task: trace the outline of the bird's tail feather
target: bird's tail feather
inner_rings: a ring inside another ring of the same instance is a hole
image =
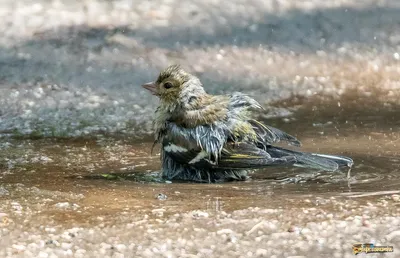
[[[301,167],[317,169],[329,171],[335,171],[341,168],[351,168],[353,164],[353,159],[343,156],[330,155],[313,153],[301,152],[289,150],[277,147],[272,146],[268,149],[268,153],[273,157],[292,156],[296,157],[297,162],[294,163],[294,166]]]

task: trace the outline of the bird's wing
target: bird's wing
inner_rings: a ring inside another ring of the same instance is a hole
[[[301,144],[295,137],[284,132],[276,128],[269,126],[263,124],[254,119],[250,119],[248,111],[252,108],[257,109],[263,108],[257,101],[250,97],[241,93],[237,92],[230,95],[230,103],[228,107],[230,114],[233,118],[238,120],[242,122],[246,121],[250,124],[254,131],[257,135],[257,141],[260,146],[264,148],[269,145],[281,141],[285,141],[292,145],[296,146],[300,146]]]
[[[276,128],[269,126],[265,125],[258,121],[253,119],[247,121],[252,125],[252,126],[257,135],[257,142],[265,147],[265,146],[282,141],[285,141],[294,146],[301,146],[301,145],[300,141],[295,138],[295,137],[284,132]]]
[[[208,168],[212,168],[215,163],[214,157],[205,151],[198,147],[190,149],[183,145],[178,145],[177,143],[167,142],[165,141],[162,146],[162,155],[166,155],[174,161],[180,164],[187,165],[195,167]]]
[[[163,155],[167,155],[176,162],[200,168],[231,169],[257,168],[271,165],[286,164],[292,164],[296,162],[296,158],[290,155],[282,157],[273,157],[254,143],[245,140],[237,142],[231,140],[232,136],[225,123],[209,125],[203,125],[192,128],[184,128],[177,125],[175,123],[169,122],[167,126],[168,135],[164,137],[162,144],[163,151]],[[261,124],[258,127],[260,132],[264,132],[265,136],[271,138],[274,132]],[[267,140],[263,139],[264,144],[267,145]]]
[[[259,168],[267,166],[276,165],[284,165],[293,164],[296,162],[296,158],[293,156],[287,156],[276,158],[271,157],[271,155],[265,151],[259,148],[252,143],[242,142],[228,142],[224,147],[222,151],[220,159],[218,161],[217,167],[225,169],[246,169]]]
[[[220,155],[217,159],[205,151],[199,148],[189,150],[184,147],[169,142],[164,144],[163,147],[164,155],[167,155],[175,161],[181,164],[186,164],[195,167],[205,169],[203,168],[222,169],[250,169],[259,168],[272,165],[284,165],[293,164],[296,162],[296,158],[290,155],[277,158],[273,158],[265,151],[250,143],[242,142],[236,143],[230,142],[224,145]]]

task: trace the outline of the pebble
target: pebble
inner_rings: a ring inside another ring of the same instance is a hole
[[[192,217],[195,218],[205,218],[209,217],[209,213],[202,211],[196,210],[198,211],[193,211],[192,213]]]
[[[158,193],[160,194],[156,195],[156,199],[161,200],[167,200],[168,197],[166,197],[168,196],[162,193]]]
[[[225,234],[235,234],[233,233],[235,232],[230,229],[220,229],[222,230],[218,230],[217,233],[218,235]]]

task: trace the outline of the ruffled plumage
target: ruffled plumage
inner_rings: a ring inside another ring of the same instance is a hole
[[[237,92],[230,95],[210,95],[205,92],[198,78],[184,71],[178,66],[171,66],[162,72],[156,82],[152,84],[146,84],[146,89],[152,85],[151,91],[160,97],[160,105],[157,109],[155,118],[156,142],[161,143],[161,155],[163,176],[170,180],[188,180],[202,182],[214,182],[246,179],[249,170],[276,165],[290,165],[330,171],[335,171],[342,167],[351,167],[353,162],[350,158],[339,156],[299,152],[274,146],[277,142],[284,141],[293,146],[301,146],[300,142],[293,136],[273,127],[265,125],[251,117],[253,109],[260,109],[261,105],[252,98],[244,94]]]

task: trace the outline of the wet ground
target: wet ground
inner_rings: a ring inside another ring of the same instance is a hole
[[[355,243],[371,243],[394,246],[394,252],[383,257],[399,257],[400,244],[400,101],[400,21],[398,1],[352,1],[295,1],[190,0],[116,1],[13,1],[3,0],[0,9],[0,172],[0,257],[322,257],[354,257],[351,247]],[[169,182],[158,179],[159,154],[150,155],[152,140],[151,119],[158,100],[140,88],[140,84],[155,79],[159,70],[172,63],[177,63],[199,76],[207,91],[214,94],[242,91],[257,99],[267,110],[256,115],[263,121],[298,137],[306,151],[352,156],[355,164],[352,170],[332,173],[286,168],[274,168],[256,171],[248,181],[219,184],[201,184]],[[375,254],[362,255],[366,257],[382,257]]]
[[[158,179],[159,154],[150,155],[151,142],[135,143],[132,139],[100,135],[95,139],[86,138],[66,139],[27,139],[9,138],[1,142],[1,212],[2,256],[27,256],[49,252],[59,256],[69,255],[94,257],[99,255],[120,256],[144,256],[183,257],[213,255],[262,256],[301,255],[311,257],[326,253],[339,257],[352,256],[352,243],[371,242],[399,247],[400,211],[400,161],[398,148],[400,133],[393,129],[399,126],[398,114],[389,108],[374,106],[359,98],[357,107],[350,102],[337,103],[327,102],[323,106],[317,101],[299,106],[301,99],[276,103],[275,110],[293,110],[290,117],[269,119],[269,123],[296,135],[302,141],[304,150],[353,156],[355,164],[349,175],[346,171],[331,173],[288,168],[274,168],[256,171],[250,181],[221,184],[201,184],[170,182]],[[271,249],[281,237],[287,242],[278,249]],[[330,238],[331,234],[341,235],[339,243]],[[99,245],[99,250],[92,249],[93,245]]]

